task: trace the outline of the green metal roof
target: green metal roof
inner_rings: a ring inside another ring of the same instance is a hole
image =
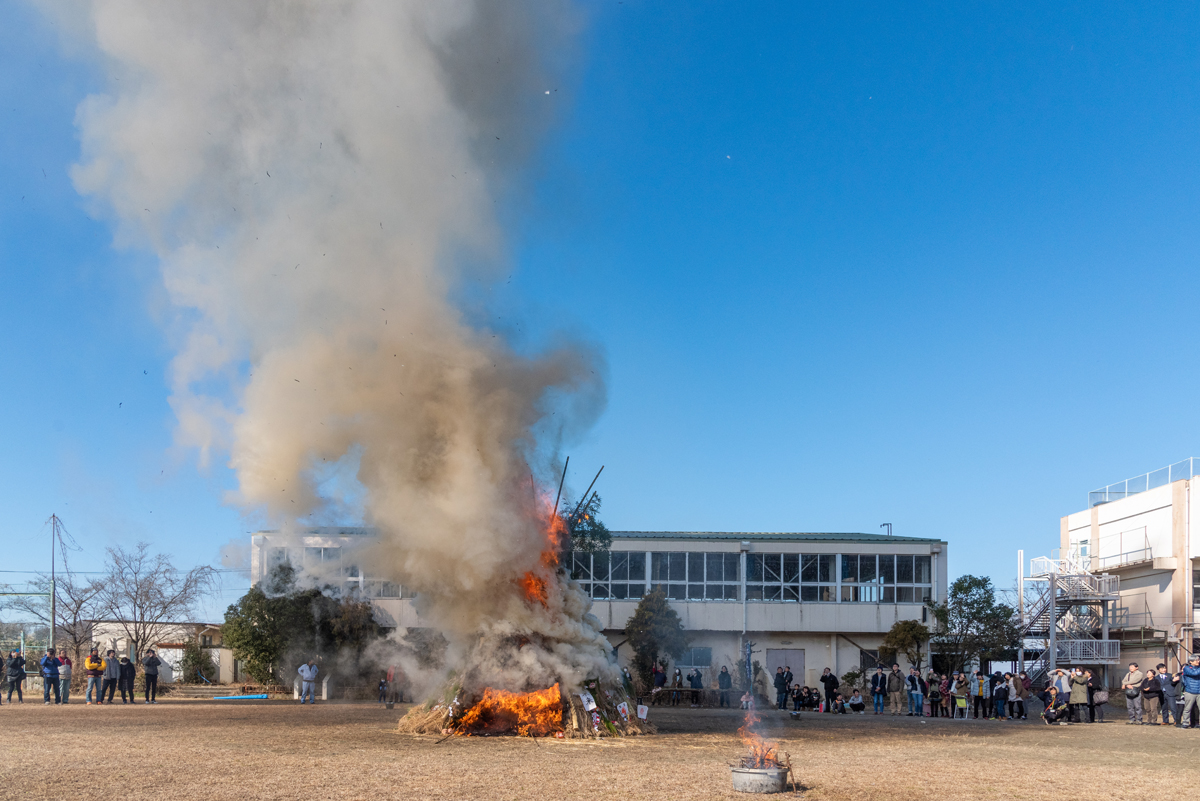
[[[870,542],[875,543],[896,542],[919,543],[946,543],[936,538],[922,538],[863,533],[803,533],[773,532],[692,532],[670,531],[610,531],[614,539],[722,540],[743,541],[780,541]]]

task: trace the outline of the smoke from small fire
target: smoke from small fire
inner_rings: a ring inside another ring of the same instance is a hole
[[[367,569],[420,593],[420,614],[449,638],[448,659],[482,685],[522,692],[609,674],[608,645],[587,613],[588,601],[545,556],[556,548],[544,487],[554,482],[554,447],[589,426],[604,405],[603,367],[594,351],[569,344],[533,357],[514,351],[501,333],[472,325],[451,299],[464,283],[492,281],[504,249],[495,210],[550,119],[554,69],[570,46],[571,9],[550,2],[255,2],[223,0],[199,4],[96,0],[47,7],[73,43],[98,56],[109,81],[77,110],[83,157],[72,172],[76,186],[115,227],[117,243],[153,250],[174,312],[167,326],[178,348],[170,373],[178,442],[208,456],[226,453],[239,481],[235,501],[280,529],[337,516],[338,508],[320,488],[340,468],[352,467],[365,521],[382,534]]]

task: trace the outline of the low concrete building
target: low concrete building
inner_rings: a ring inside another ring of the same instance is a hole
[[[798,682],[814,685],[826,666],[839,675],[873,661],[863,654],[875,655],[884,634],[899,620],[914,619],[929,622],[924,600],[943,600],[947,585],[947,542],[937,539],[866,534],[615,531],[610,552],[600,554],[574,553],[570,573],[593,599],[593,608],[622,665],[632,656],[623,631],[641,596],[661,585],[692,637],[692,648],[674,663],[682,668],[704,667],[706,684],[723,664],[733,669],[746,642],[754,643],[754,657],[772,674],[777,666],[790,665]],[[359,528],[312,528],[292,536],[266,531],[252,535],[251,582],[257,584],[265,580],[272,566],[285,561],[328,582],[331,576],[375,603],[379,620],[389,626],[422,627],[411,596],[403,586],[360,570],[354,551],[373,536],[372,530]]]
[[[201,648],[206,651],[216,667],[216,675],[204,677],[214,683],[235,683],[241,680],[239,670],[231,650],[223,646],[220,624],[174,622],[162,624],[154,642],[150,647],[154,649],[163,663],[160,669],[160,683],[172,683],[179,677],[180,665],[186,643],[193,638],[197,640]],[[123,625],[118,621],[95,621],[92,625],[92,640],[103,652],[112,649],[119,655],[129,655],[131,644]]]

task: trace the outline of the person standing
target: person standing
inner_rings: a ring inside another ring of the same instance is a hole
[[[703,688],[702,670],[695,666],[689,673],[687,677],[688,683],[691,690],[691,708],[699,708],[701,697],[701,692]],[[786,707],[786,697],[785,699],[785,709]]]
[[[1162,695],[1162,725],[1170,725],[1173,720],[1177,728],[1179,724],[1178,691],[1179,678],[1178,674],[1172,675],[1165,664],[1161,663],[1157,667],[1158,676]]]
[[[1104,723],[1104,707],[1108,700],[1109,696],[1107,688],[1103,684],[1101,678],[1093,673],[1090,669],[1085,669],[1084,674],[1088,680],[1089,700],[1089,722],[1094,723],[1098,721]]]
[[[120,667],[115,650],[110,649],[105,652],[105,663],[101,695],[102,701],[110,705],[113,703],[116,689],[120,676]]]
[[[97,648],[92,648],[89,655],[85,660],[84,666],[86,671],[87,683],[85,696],[86,704],[91,705],[95,695],[95,704],[103,704],[103,678],[106,667],[105,661],[99,656]]]
[[[898,664],[893,664],[892,669],[887,678],[887,687],[891,708],[891,714],[894,716],[901,714],[902,695],[905,689],[906,684],[904,676],[901,672]]]
[[[1191,728],[1191,718],[1193,710],[1200,704],[1200,654],[1192,654],[1180,674],[1183,692],[1183,705],[1179,717],[1181,728]]]
[[[1148,669],[1141,685],[1144,719],[1146,725],[1157,725],[1162,696],[1161,685],[1156,670]]]
[[[1142,684],[1146,678],[1144,673],[1140,671],[1136,662],[1130,662],[1127,674],[1121,679],[1121,685],[1126,694],[1129,716],[1129,720],[1127,725],[1142,724],[1143,711]]]
[[[25,668],[25,660],[19,650],[12,649],[6,664],[6,672],[8,684],[7,700],[11,705],[13,690],[17,691],[18,703],[23,704],[22,684],[26,676]]]
[[[1083,710],[1088,702],[1088,681],[1080,669],[1075,668],[1069,678],[1070,693],[1069,700],[1071,708],[1071,720],[1076,723],[1083,723]]]
[[[39,662],[41,676],[43,680],[44,690],[44,703],[49,706],[52,689],[55,704],[61,703],[59,680],[59,662],[54,648],[47,648],[46,653]]]
[[[870,688],[873,701],[873,709],[875,715],[882,715],[884,711],[885,702],[887,695],[887,675],[884,673],[882,665],[877,665],[876,672],[871,678],[871,684]]]
[[[306,664],[302,666],[297,670],[302,682],[302,690],[300,702],[302,706],[307,698],[311,704],[315,704],[315,683],[319,670],[315,663],[315,659],[310,659]]]
[[[134,684],[136,677],[136,666],[129,660],[127,656],[123,656],[119,658],[118,667],[118,686],[123,704],[136,702],[134,695]]]
[[[142,662],[144,671],[145,689],[145,704],[156,704],[157,682],[160,667],[162,663],[153,649],[149,649]]]
[[[388,695],[388,682],[385,674],[380,680],[378,686],[378,703],[383,706],[386,703]]]
[[[674,672],[671,684],[671,705],[676,707],[680,703],[682,694],[683,680],[681,669],[677,667]]]
[[[721,670],[718,676],[719,702],[719,707],[729,707],[729,697],[732,686],[732,677],[728,670],[727,666],[722,666]]]
[[[1030,697],[1030,692],[1025,687],[1025,682],[1021,681],[1021,677],[1010,674],[1008,702],[1011,706],[1009,712],[1009,717],[1017,721],[1024,721],[1025,717],[1025,699]]]
[[[73,670],[73,664],[71,659],[64,654],[60,659],[59,676],[60,677],[61,703],[64,705],[68,704],[70,693]]]
[[[783,671],[783,667],[778,667],[776,673],[773,678],[773,684],[776,694],[776,705],[777,709],[783,709],[786,703],[785,698],[786,698],[787,686],[784,682]]]
[[[980,671],[974,671],[972,678],[972,687],[974,698],[974,718],[979,719],[982,710],[982,716],[985,720],[989,717],[990,707],[990,699],[989,682],[987,676]]]
[[[825,668],[820,681],[824,688],[824,694],[826,710],[832,712],[833,703],[838,694],[839,680],[830,668]]]
[[[908,693],[909,709],[908,716],[913,716],[924,717],[924,682],[916,668],[911,668],[906,681],[906,688]]]

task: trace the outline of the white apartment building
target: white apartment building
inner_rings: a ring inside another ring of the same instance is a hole
[[[570,573],[593,599],[592,613],[600,619],[622,665],[632,656],[623,629],[643,594],[661,585],[692,637],[692,648],[675,663],[679,668],[734,668],[746,641],[753,642],[754,655],[772,675],[777,666],[789,665],[799,681],[813,685],[826,666],[840,675],[869,661],[863,653],[875,655],[884,634],[900,619],[929,620],[923,601],[943,599],[947,586],[947,542],[937,539],[851,533],[615,532],[609,553],[574,553]],[[373,533],[369,529],[313,528],[296,538],[263,531],[252,536],[252,583],[262,582],[273,565],[287,559],[295,567],[341,576],[341,581],[372,599],[384,625],[421,627],[422,623],[402,585],[362,573],[354,561],[353,550]]]
[[[1193,651],[1200,558],[1200,521],[1192,503],[1192,488],[1200,488],[1200,457],[1189,459],[1091,492],[1087,509],[1060,518],[1060,546],[1063,552],[1093,572],[1119,576],[1119,599],[1112,610],[1109,625],[1112,638],[1121,640],[1122,662],[1134,660],[1143,666],[1163,661],[1176,668],[1182,650]]]

